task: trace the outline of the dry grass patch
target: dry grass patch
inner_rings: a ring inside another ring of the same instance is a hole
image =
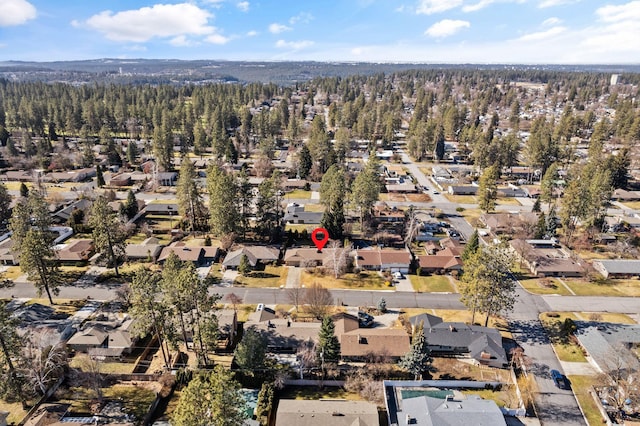
[[[291,199],[310,199],[311,197],[311,191],[307,191],[299,189],[297,189],[286,193],[286,198]]]
[[[427,194],[406,194],[406,197],[407,201],[414,202],[426,203],[432,201],[432,198]]]
[[[575,321],[579,319],[574,313],[568,312],[548,312],[540,314],[540,320],[548,335],[559,360],[570,362],[587,362],[583,349],[577,342],[574,336],[568,335],[568,331],[564,330],[563,326],[568,319]]]
[[[444,193],[445,198],[447,198],[450,202],[460,204],[477,204],[477,197],[472,195],[453,195],[446,193]]]
[[[341,288],[352,289],[369,290],[394,289],[386,284],[389,283],[382,276],[376,272],[362,272],[358,274],[351,273],[343,275],[341,278],[336,279],[333,275],[316,273],[305,270],[301,275],[301,285],[309,286],[315,282],[320,282],[324,288]]]
[[[288,271],[286,267],[282,266],[275,266],[267,265],[264,270],[258,271],[252,271],[245,275],[239,274],[234,282],[234,286],[259,287],[263,288],[266,287],[279,287],[285,285]]]
[[[362,399],[359,394],[347,391],[343,388],[331,387],[325,387],[323,390],[316,387],[308,386],[288,386],[279,393],[281,399],[311,400],[334,399],[341,399],[358,401]]]
[[[497,205],[507,205],[520,206],[521,204],[516,198],[512,197],[502,197],[504,198],[500,198],[496,199]]]
[[[589,392],[592,387],[598,383],[597,377],[591,376],[575,376],[568,376],[572,389],[585,416],[589,425],[594,426],[603,424],[603,419],[600,413],[593,397]]]
[[[596,282],[592,282],[582,279],[564,279],[565,283],[579,296],[612,296],[635,297],[640,296],[640,280],[634,279],[612,279],[600,280]]]
[[[448,276],[440,275],[424,276],[410,275],[408,276],[415,291],[420,292],[449,293],[456,292]]]
[[[4,411],[10,413],[7,419],[7,424],[11,425],[19,423],[26,415],[27,411],[23,410],[21,402],[15,402],[11,403],[0,400],[0,411]]]
[[[569,295],[571,294],[566,287],[555,278],[546,278],[542,279],[529,277],[531,278],[524,278],[519,280],[523,288],[532,293],[539,294],[550,294]]]

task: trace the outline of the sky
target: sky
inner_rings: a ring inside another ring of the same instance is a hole
[[[287,61],[291,60],[446,63],[593,64],[640,64],[640,0],[277,0],[44,0],[0,0],[0,60],[47,61],[111,58],[192,59],[264,61]]]

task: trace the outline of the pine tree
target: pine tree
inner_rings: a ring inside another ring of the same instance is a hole
[[[461,260],[465,261],[471,256],[476,253],[479,247],[479,236],[476,228],[472,234],[467,242],[463,251],[461,255]]]
[[[239,228],[240,216],[238,205],[237,183],[234,176],[215,165],[210,165],[207,171],[207,185],[210,199],[209,204],[210,220],[211,230],[214,235],[221,236],[227,235],[233,233]]]
[[[180,170],[176,188],[176,194],[178,201],[178,207],[179,213],[182,217],[189,225],[189,230],[195,231],[199,228],[199,224],[204,214],[204,208],[201,195],[196,180],[196,173],[194,165],[185,155],[180,164]]]
[[[497,196],[497,181],[499,177],[499,169],[495,166],[490,166],[485,170],[480,178],[478,190],[479,204],[480,209],[486,212],[492,212],[495,208]]]
[[[238,270],[242,275],[247,275],[251,270],[251,266],[249,262],[249,260],[246,254],[242,254],[241,258],[239,263]]]
[[[264,336],[257,330],[253,327],[250,327],[244,331],[242,339],[238,344],[234,353],[234,359],[240,368],[251,372],[252,371],[263,368],[265,364],[265,358],[267,346],[267,342]]]
[[[176,426],[235,426],[243,424],[247,417],[246,408],[246,403],[240,391],[240,384],[233,379],[233,373],[218,365],[210,372],[202,372],[196,375],[182,391],[177,405],[172,417],[172,424]]]
[[[124,213],[127,217],[129,219],[133,218],[138,212],[138,205],[136,197],[133,191],[130,188],[127,195],[127,199],[124,205]]]
[[[105,184],[104,176],[103,175],[102,168],[100,164],[99,164],[97,165],[96,166],[96,184],[98,188],[100,188],[104,186]]]
[[[324,362],[338,362],[340,358],[340,344],[335,332],[335,325],[333,319],[329,316],[325,316],[322,321],[322,322],[318,337],[318,342],[317,351],[320,358],[324,360]]]
[[[121,221],[113,210],[108,204],[107,199],[101,195],[93,203],[89,217],[89,225],[93,230],[92,235],[96,249],[107,257],[110,265],[114,267],[116,276],[119,276],[119,271],[118,264],[124,255],[125,249],[125,241],[127,236]]]
[[[420,323],[416,328],[414,332],[412,341],[409,352],[401,358],[398,365],[405,370],[413,374],[415,380],[419,380],[421,378],[422,374],[431,370],[431,365],[432,360],[430,355],[430,351],[428,347],[422,323]]]

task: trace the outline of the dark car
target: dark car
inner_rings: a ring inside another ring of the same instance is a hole
[[[373,326],[374,318],[374,317],[367,313],[362,311],[358,311],[359,326],[363,328],[367,328]]]
[[[550,373],[555,385],[560,389],[569,389],[569,388],[566,377],[561,373],[557,370],[551,370]]]

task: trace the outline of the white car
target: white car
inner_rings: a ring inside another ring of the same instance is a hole
[[[402,279],[403,277],[402,273],[398,272],[395,272],[392,274],[393,278],[398,279]]]

